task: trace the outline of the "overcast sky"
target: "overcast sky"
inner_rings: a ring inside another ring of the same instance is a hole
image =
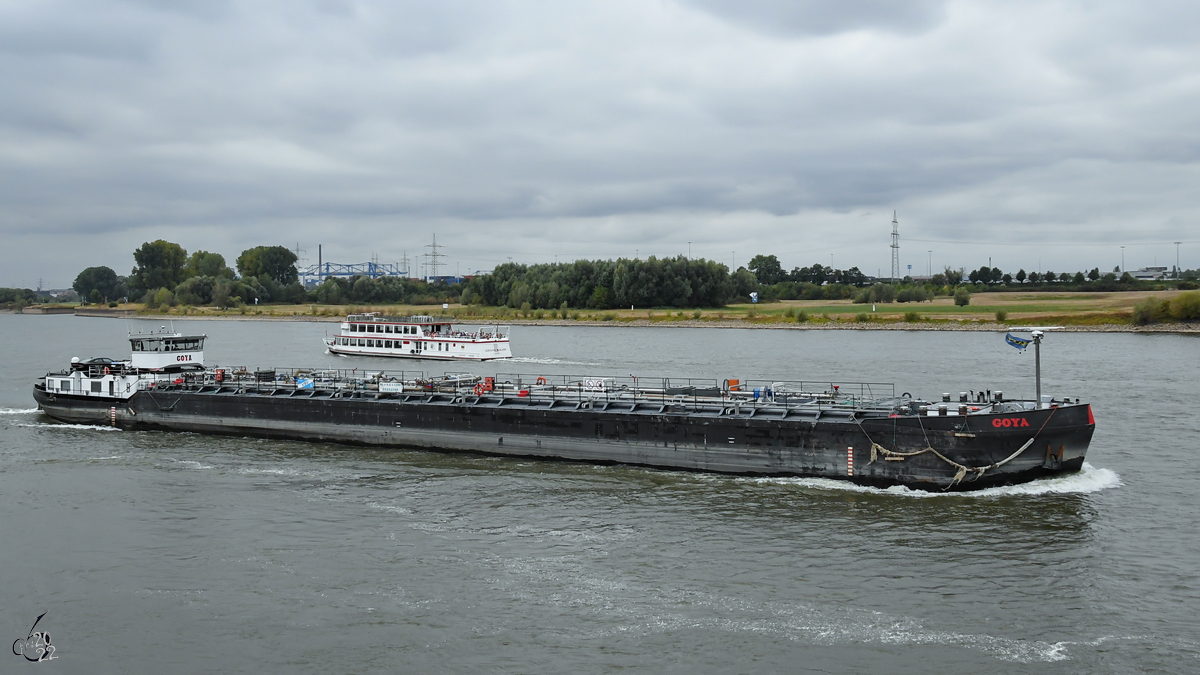
[[[449,272],[487,270],[499,263],[689,254],[742,265],[755,253],[775,253],[786,269],[816,262],[889,274],[892,210],[899,211],[902,271],[994,265],[1008,271],[1102,269],[1124,266],[1174,265],[1177,240],[1183,267],[1200,267],[1200,4],[1173,0],[987,1],[628,0],[576,1],[438,0],[0,0],[0,233],[5,241],[0,286],[67,287],[86,266],[107,265],[128,275],[135,247],[159,237],[233,258],[250,245],[300,245],[302,258],[349,263],[421,255],[436,233]]]

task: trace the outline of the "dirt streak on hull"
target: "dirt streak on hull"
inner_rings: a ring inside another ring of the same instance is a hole
[[[55,394],[36,387],[33,395],[46,414],[62,422],[109,425],[132,430],[168,430],[569,460],[751,475],[824,477],[877,486],[903,485],[923,489],[976,489],[1080,470],[1095,426],[1087,404],[993,415],[864,417],[858,420],[846,411],[828,410],[813,416],[787,414],[772,417],[750,409],[707,414],[658,406],[611,404],[591,409],[572,402],[539,402],[495,396],[392,395],[363,392],[336,397],[227,391],[147,390],[125,400]],[[1004,461],[1025,446],[1018,456],[981,474],[962,472],[948,461],[974,469]],[[885,453],[913,453],[929,448],[937,450],[903,458]]]

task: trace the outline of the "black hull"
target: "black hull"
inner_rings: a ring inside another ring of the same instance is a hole
[[[47,415],[62,422],[111,425],[130,430],[167,430],[580,461],[750,475],[821,477],[880,487],[900,485],[924,490],[968,490],[1021,482],[1080,470],[1095,427],[1087,404],[993,415],[943,416],[855,417],[850,411],[828,409],[813,415],[731,408],[708,412],[673,410],[670,406],[623,403],[601,404],[591,410],[575,402],[552,402],[494,396],[413,395],[360,392],[339,397],[296,390],[241,392],[233,387],[142,391],[127,400],[54,394],[35,387],[34,398]]]

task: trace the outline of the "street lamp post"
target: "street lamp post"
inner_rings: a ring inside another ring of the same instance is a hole
[[[929,255],[928,264],[928,268],[927,272],[930,277],[932,277],[932,262],[931,264],[932,256],[932,250],[926,251]]]
[[[690,260],[692,256],[692,251],[691,246],[692,242],[688,240],[688,259]]]
[[[1124,252],[1125,248],[1124,244],[1120,246],[1121,252],[1121,272],[1124,273],[1125,271]]]
[[[1173,243],[1176,245],[1177,253],[1177,262],[1175,271],[1176,271],[1175,277],[1176,279],[1180,278],[1181,274],[1179,252],[1179,247],[1182,242],[1176,241]]]

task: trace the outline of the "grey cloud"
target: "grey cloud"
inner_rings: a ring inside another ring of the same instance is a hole
[[[0,8],[0,68],[6,73],[6,96],[0,99],[0,233],[32,243],[39,237],[72,236],[91,243],[68,254],[112,249],[124,256],[156,232],[180,233],[189,249],[323,240],[398,255],[442,231],[476,267],[511,256],[678,254],[688,241],[702,242],[713,255],[760,246],[794,253],[806,265],[831,253],[866,268],[881,253],[884,265],[891,208],[901,208],[905,235],[966,242],[996,239],[998,231],[1069,240],[1084,226],[1099,237],[1120,237],[1120,222],[1152,222],[1163,238],[1185,238],[1181,224],[1199,215],[1189,189],[1200,150],[1194,119],[1200,88],[1193,82],[1200,58],[1188,28],[1168,27],[1195,12],[1182,4],[1146,4],[1144,18],[1117,1],[1087,3],[230,2],[213,6],[99,1],[74,12],[42,4]],[[1172,38],[1156,44],[1152,28],[1156,20]]]
[[[700,8],[726,20],[773,34],[788,36],[821,35],[861,29],[878,29],[905,33],[925,30],[936,24],[945,13],[946,0],[843,0],[836,2],[823,2],[819,0],[684,0],[687,4]]]

